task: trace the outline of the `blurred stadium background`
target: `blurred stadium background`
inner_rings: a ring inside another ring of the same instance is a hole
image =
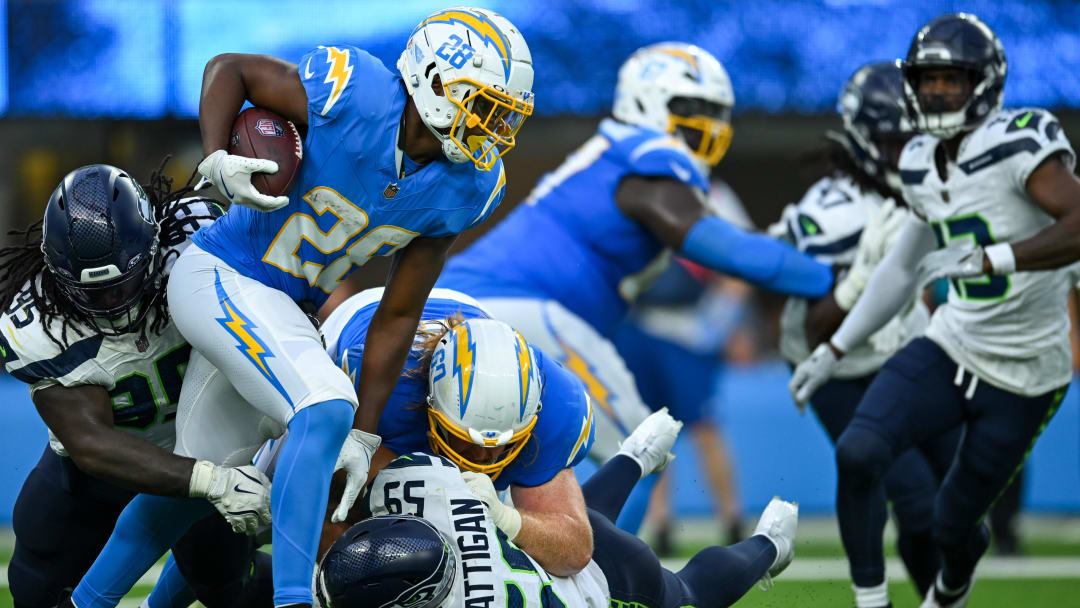
[[[516,150],[507,157],[508,193],[491,226],[528,193],[537,178],[588,137],[611,105],[617,67],[638,46],[671,38],[698,44],[720,58],[731,75],[736,93],[734,145],[715,173],[735,189],[755,225],[765,227],[817,177],[803,168],[801,158],[820,144],[825,129],[840,127],[834,112],[838,89],[859,64],[903,56],[917,27],[938,14],[962,10],[979,14],[1001,37],[1009,62],[1006,106],[1037,105],[1054,110],[1076,145],[1080,131],[1080,3],[1050,0],[948,1],[918,0],[758,0],[754,2],[649,0],[473,0],[505,15],[523,31],[536,65],[536,115],[525,124]],[[113,163],[145,178],[167,153],[174,156],[169,173],[184,182],[202,156],[196,117],[202,70],[207,60],[221,52],[258,52],[293,60],[318,44],[351,43],[367,49],[392,66],[415,22],[450,0],[0,0],[0,233],[37,220],[60,176],[92,161]],[[814,420],[797,416],[786,390],[788,368],[775,354],[777,298],[753,293],[740,348],[718,383],[711,410],[732,446],[738,485],[748,514],[754,514],[774,493],[799,500],[810,520],[804,557],[816,558],[804,577],[828,580],[744,601],[748,605],[814,605],[849,601],[838,538],[831,520],[835,476],[830,445]],[[1035,554],[1080,555],[1080,390],[1074,389],[1032,453],[1022,496],[1024,522],[1028,551]],[[5,375],[0,376],[0,527],[8,526],[17,490],[45,444],[45,431],[21,383]],[[719,539],[719,528],[706,522],[714,510],[693,450],[681,445],[671,489],[682,551]],[[1080,560],[1065,559],[1056,570],[1034,567],[1031,577],[1067,576],[1056,583],[1076,602]],[[381,283],[386,267],[373,262],[355,274],[354,290]],[[975,594],[1013,605],[1003,586],[986,583]],[[0,539],[0,561],[10,554],[10,533]],[[1029,593],[1022,598],[1028,605],[1045,605]],[[1025,577],[1022,563],[1005,570]],[[480,233],[463,237],[462,246]]]

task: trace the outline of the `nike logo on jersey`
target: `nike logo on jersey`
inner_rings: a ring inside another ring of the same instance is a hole
[[[669,162],[669,166],[673,171],[681,180],[685,181],[689,181],[692,175],[691,172],[685,169],[673,162]]]
[[[309,58],[305,66],[304,78],[309,79],[314,76],[314,72],[310,71],[310,64],[311,58]]]
[[[229,199],[232,200],[234,196],[228,189],[222,174],[219,169],[219,178],[222,188]]]

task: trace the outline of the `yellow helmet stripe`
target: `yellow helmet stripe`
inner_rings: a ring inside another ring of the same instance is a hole
[[[475,32],[483,40],[491,44],[498,52],[503,63],[506,83],[509,81],[510,65],[509,44],[499,29],[483,15],[457,10],[449,10],[432,16],[420,23],[419,28],[429,23],[438,22],[452,23],[459,22]]]

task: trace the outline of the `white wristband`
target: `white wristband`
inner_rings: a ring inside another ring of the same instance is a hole
[[[189,496],[198,498],[201,497],[206,497],[209,492],[212,481],[215,465],[209,461],[201,460],[196,462],[193,468],[189,486]]]
[[[984,254],[990,262],[993,270],[993,274],[1000,275],[1010,274],[1014,272],[1016,268],[1016,262],[1012,248],[1009,243],[997,243],[984,248]]]

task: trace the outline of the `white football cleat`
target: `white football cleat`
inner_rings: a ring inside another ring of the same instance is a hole
[[[946,594],[938,590],[943,586],[940,571],[934,585],[929,589],[925,598],[919,608],[965,608],[967,604],[967,600],[972,590],[974,583],[974,574],[969,581],[965,589],[958,595]]]
[[[663,470],[675,457],[670,451],[683,425],[669,414],[667,408],[663,407],[646,418],[637,427],[620,445],[619,453],[628,456],[639,464],[642,470],[642,478],[649,474]]]
[[[798,503],[785,501],[776,496],[770,502],[764,510],[752,535],[763,535],[775,545],[777,550],[777,555],[772,565],[763,577],[759,586],[766,590],[772,587],[774,577],[780,574],[791,562],[794,556],[794,542],[798,519]]]

